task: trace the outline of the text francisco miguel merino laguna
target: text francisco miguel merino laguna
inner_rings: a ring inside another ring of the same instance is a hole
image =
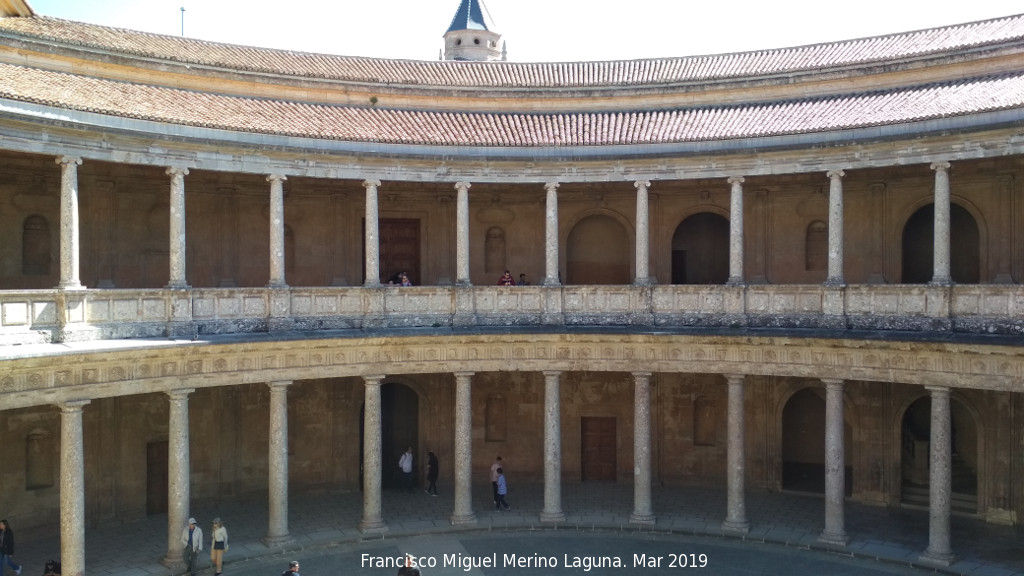
[[[634,554],[631,566],[618,556],[593,556],[563,555],[561,560],[556,556],[508,554],[496,554],[477,556],[458,553],[444,554],[440,556],[440,563],[437,556],[379,556],[363,553],[361,557],[361,568],[397,568],[405,566],[417,568],[430,567],[460,568],[467,571],[477,568],[511,567],[516,568],[575,568],[587,571],[593,568],[624,567],[662,567],[665,560],[673,566],[685,567],[689,566],[700,567],[707,565],[708,561],[706,554],[672,554],[667,557],[655,556],[644,554]]]

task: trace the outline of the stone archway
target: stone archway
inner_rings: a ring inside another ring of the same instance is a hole
[[[823,494],[825,490],[825,445],[826,407],[822,389],[816,388],[804,388],[793,394],[785,404],[782,414],[782,489]],[[849,464],[852,453],[851,440],[851,430],[844,417],[844,452],[846,456],[846,462],[844,466],[846,496],[852,495],[853,485],[852,468]]]
[[[900,454],[901,488],[901,501],[905,504],[926,507],[929,501],[930,478],[929,473],[931,396],[923,396],[911,404],[904,413],[901,423],[901,450]],[[952,458],[952,504],[954,510],[973,514],[977,512],[979,446],[978,431],[974,418],[963,403],[952,397],[950,403]]]
[[[929,204],[920,208],[909,218],[904,226],[902,236],[902,265],[901,284],[925,284],[932,280],[934,273],[934,204]],[[980,236],[978,224],[972,214],[965,208],[957,204],[950,204],[950,272],[953,282],[960,284],[976,284],[980,282]]]
[[[566,284],[595,285],[627,285],[631,283],[630,270],[632,244],[628,233],[621,223],[610,216],[603,214],[595,214],[578,221],[568,235],[566,254]]]
[[[419,407],[420,399],[418,393],[411,387],[401,383],[385,382],[381,387],[381,464],[382,468],[381,483],[383,489],[398,489],[403,487],[401,473],[398,467],[399,460],[406,447],[412,446],[414,455],[419,455]],[[360,407],[359,450],[360,468],[365,460],[363,448],[364,444],[365,403]],[[413,468],[414,479],[418,476],[418,469],[423,468],[417,459]],[[360,469],[360,488],[363,484],[362,467]]]
[[[701,212],[687,217],[675,230],[672,241],[672,268],[671,272],[672,284],[725,284],[729,276],[729,238],[730,232],[728,220],[722,216],[709,212]]]

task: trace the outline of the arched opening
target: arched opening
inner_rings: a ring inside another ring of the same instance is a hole
[[[30,215],[24,222],[23,227],[22,250],[22,274],[27,275],[50,275],[51,243],[48,221],[44,217],[37,215]]]
[[[381,387],[381,445],[382,461],[381,481],[383,489],[404,489],[403,478],[397,463],[409,445],[413,448],[414,459],[413,473],[414,479],[418,479],[418,471],[421,467],[418,433],[419,397],[415,390],[402,383],[384,383]],[[362,462],[365,462],[364,446],[365,424],[365,402],[360,409],[359,444],[360,466],[360,486],[363,486]]]
[[[630,284],[630,254],[631,242],[627,232],[621,223],[609,216],[603,215],[592,215],[578,222],[569,233],[567,244],[566,261],[566,284],[607,285],[615,285]]]
[[[934,275],[934,205],[930,204],[917,210],[907,221],[904,227],[902,237],[902,271],[901,282],[905,284],[922,284],[930,282]],[[975,284],[980,282],[980,237],[978,225],[973,216],[964,208],[956,204],[950,204],[950,271],[953,282],[961,284]]]
[[[805,388],[792,395],[783,409],[782,456],[783,461],[782,476],[782,486],[784,490],[790,490],[823,494],[825,490],[825,446],[826,408],[822,390],[813,388]],[[851,452],[851,431],[844,418],[844,452],[846,456],[844,465],[845,489],[846,496],[852,495],[852,468],[849,464]]]
[[[727,219],[717,214],[705,212],[692,215],[684,220],[677,228],[673,236],[672,245],[672,284],[726,284],[729,274],[729,223]]]
[[[910,405],[904,414],[901,426],[901,475],[902,503],[926,507],[929,503],[930,474],[929,469],[930,454],[931,396],[923,396]],[[951,421],[950,436],[952,455],[951,465],[952,485],[952,506],[954,510],[973,514],[977,512],[978,431],[974,419],[964,405],[954,398],[950,398],[950,413]]]

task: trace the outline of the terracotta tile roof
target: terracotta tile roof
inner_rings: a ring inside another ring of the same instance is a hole
[[[394,60],[317,54],[232,45],[113,28],[41,16],[0,18],[0,35],[40,39],[55,43],[126,54],[236,70],[345,81],[428,86],[514,88],[628,86],[656,85],[780,74],[860,65],[1024,40],[1024,14],[1005,18],[899,34],[791,48],[717,55],[623,61],[550,63],[474,62]]]
[[[549,114],[436,112],[359,107],[240,97],[113,81],[0,63],[0,97],[116,116],[245,132],[264,133],[346,141],[464,146],[511,146],[516,147],[645,144],[715,140],[804,133],[901,123],[1004,109],[1024,107],[1024,73],[969,79],[885,91],[757,104],[650,111]]]

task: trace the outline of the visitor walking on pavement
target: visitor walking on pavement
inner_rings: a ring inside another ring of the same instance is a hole
[[[409,492],[413,492],[413,453],[410,445],[400,459],[399,464],[403,474],[405,486]]]
[[[14,549],[14,535],[7,520],[0,520],[0,576],[4,576],[5,566],[10,567],[16,575],[20,575],[22,571],[22,567],[13,561]]]
[[[434,452],[428,450],[427,457],[427,477],[429,484],[425,491],[433,496],[437,496],[437,490],[436,483],[439,473],[439,462],[437,457]]]
[[[493,504],[497,505],[498,499],[498,470],[504,468],[504,464],[500,455],[498,455],[490,470],[490,478],[492,485]]]
[[[220,576],[222,572],[223,554],[228,548],[228,534],[219,517],[213,519],[213,524],[210,554],[211,552],[211,562],[214,566],[216,571],[214,576]]]
[[[280,576],[300,576],[299,569],[300,565],[298,561],[291,561],[288,568]]]
[[[201,529],[197,524],[195,518],[189,518],[188,525],[183,531],[181,540],[183,548],[183,558],[187,566],[190,576],[195,576],[199,569],[198,562],[198,554],[203,550],[203,534]]]
[[[507,484],[503,469],[498,467],[497,471],[498,475],[497,486],[497,501],[495,505],[495,510],[499,510],[499,507],[504,509],[506,511],[510,511],[510,507],[505,498],[508,492]]]

